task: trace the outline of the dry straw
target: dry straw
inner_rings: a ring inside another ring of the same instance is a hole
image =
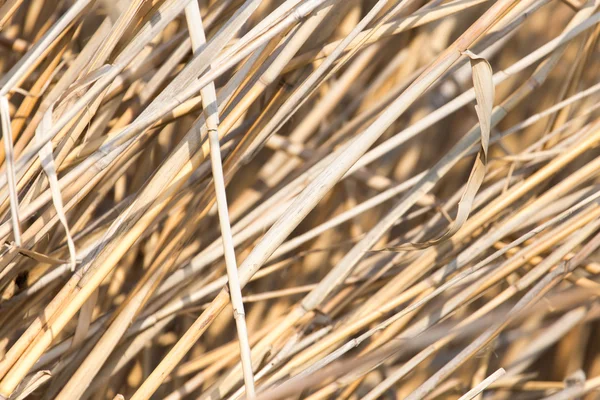
[[[594,339],[599,332],[600,160],[600,40],[600,0],[275,0],[60,0],[0,0],[0,118],[1,122],[0,225],[0,399],[366,399],[391,398],[412,399],[596,398],[600,389],[600,348]]]

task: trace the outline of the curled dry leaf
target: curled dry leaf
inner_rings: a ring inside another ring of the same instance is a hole
[[[480,138],[480,147],[465,188],[459,201],[457,215],[444,234],[437,238],[421,243],[413,243],[397,246],[393,250],[411,250],[422,249],[436,245],[449,239],[458,232],[467,220],[472,209],[475,198],[485,178],[488,159],[488,150],[491,131],[493,106],[495,94],[492,68],[487,60],[468,50],[462,53],[469,57],[472,73],[476,102],[475,108],[479,122]]]
[[[47,370],[43,370],[37,372],[30,377],[27,381],[22,383],[23,389],[18,389],[11,399],[12,400],[24,400],[38,388],[48,381],[52,376],[51,371]]]

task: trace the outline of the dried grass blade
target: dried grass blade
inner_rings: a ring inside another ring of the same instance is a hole
[[[240,355],[243,367],[244,379],[247,398],[251,400],[256,397],[250,347],[244,307],[239,280],[234,246],[232,236],[226,193],[218,131],[219,119],[219,111],[214,83],[210,83],[201,90],[201,94],[209,140],[211,163],[219,220],[227,273],[229,289],[232,303],[240,348]],[[206,40],[201,16],[197,0],[192,0],[185,10],[194,53],[200,51]]]
[[[23,400],[28,397],[31,393],[48,381],[52,376],[51,371],[47,370],[37,371],[30,379],[23,383],[23,389],[17,391],[11,398],[11,400]]]
[[[476,101],[475,109],[478,117],[480,128],[480,148],[462,196],[458,204],[457,216],[445,233],[438,238],[422,243],[412,243],[397,247],[398,250],[411,250],[422,249],[436,245],[450,239],[464,224],[468,218],[476,195],[484,179],[488,161],[488,150],[490,138],[492,121],[492,115],[495,92],[492,69],[488,61],[467,49],[462,53],[469,57],[471,65]]]
[[[112,67],[111,65],[105,64],[72,83],[65,92],[61,96],[57,101],[57,103],[63,103],[67,101],[77,94],[77,92],[93,84],[104,76],[109,73]]]
[[[7,94],[22,80],[23,76],[28,69],[40,60],[40,57],[43,53],[52,43],[73,21],[92,0],[77,0],[59,20],[43,36],[17,63],[13,68],[0,79],[0,94],[3,96]]]
[[[19,253],[23,255],[39,262],[48,264],[53,265],[60,265],[68,263],[66,260],[63,260],[53,257],[31,250],[26,249],[15,245],[15,248]]]
[[[58,217],[65,231],[66,239],[70,257],[70,265],[71,271],[75,271],[76,261],[76,251],[75,246],[68,224],[64,210],[64,207],[57,177],[51,142],[47,142],[39,151],[39,156],[42,167],[47,177],[52,195],[52,200]],[[35,133],[35,137],[37,141],[43,140],[44,134],[52,127],[52,107],[50,107],[44,115],[40,124]]]
[[[507,373],[502,367],[495,372],[465,394],[458,399],[461,400],[470,400],[474,398],[486,389],[488,386],[501,377]]]
[[[4,143],[6,170],[6,175],[8,186],[10,201],[11,217],[14,239],[17,246],[22,246],[20,223],[18,205],[18,197],[16,183],[12,137],[12,133],[8,101],[6,96],[0,96],[0,114],[2,125],[2,136]]]

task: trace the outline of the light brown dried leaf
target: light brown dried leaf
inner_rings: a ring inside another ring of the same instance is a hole
[[[460,229],[467,220],[471,211],[475,197],[485,177],[488,158],[488,151],[491,129],[491,120],[495,93],[492,68],[485,58],[479,56],[468,50],[462,53],[470,58],[476,101],[475,109],[478,117],[481,140],[480,147],[464,191],[458,204],[458,209],[456,217],[443,235],[435,239],[420,243],[411,243],[397,247],[401,250],[410,250],[427,248],[436,245],[449,239]]]
[[[47,142],[39,151],[39,156],[42,167],[47,177],[51,191],[53,203],[58,217],[65,230],[68,248],[70,256],[70,263],[71,271],[75,271],[76,261],[76,252],[74,242],[69,229],[65,213],[59,185],[57,177],[51,142]],[[35,139],[39,141],[43,140],[44,133],[50,129],[52,124],[52,106],[44,115],[43,119],[35,133]]]

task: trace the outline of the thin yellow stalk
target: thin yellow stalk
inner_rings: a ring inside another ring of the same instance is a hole
[[[218,129],[219,119],[216,93],[213,82],[201,89],[202,102],[205,114],[208,137],[210,148],[211,164],[217,204],[225,262],[227,270],[228,283],[240,347],[240,355],[242,363],[247,397],[253,400],[256,396],[254,386],[254,381],[249,341],[242,295],[238,277],[237,265],[230,224],[221,157]],[[194,53],[197,53],[206,41],[199,8],[196,0],[192,0],[186,7],[185,12]]]

